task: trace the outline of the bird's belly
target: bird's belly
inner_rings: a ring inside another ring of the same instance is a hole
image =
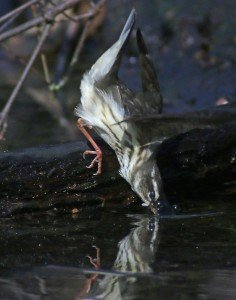
[[[114,150],[121,142],[123,138],[125,130],[127,125],[124,123],[120,123],[124,118],[124,113],[122,109],[109,95],[104,92],[103,93],[93,90],[94,92],[83,96],[82,103],[82,110],[80,116],[88,123],[93,126],[96,131]],[[88,96],[85,100],[84,96]]]

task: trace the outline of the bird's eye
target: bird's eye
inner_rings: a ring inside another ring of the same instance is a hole
[[[157,200],[156,199],[154,190],[153,192],[152,190],[149,194],[150,199],[153,201]]]

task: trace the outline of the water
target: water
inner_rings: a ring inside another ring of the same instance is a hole
[[[234,202],[217,199],[207,204],[203,201],[193,202],[183,202],[176,216],[162,216],[157,219],[138,206],[123,208],[117,207],[109,208],[87,209],[76,214],[57,212],[34,214],[26,214],[19,217],[0,220],[1,231],[0,240],[1,244],[0,265],[1,270],[0,283],[0,299],[94,299],[98,298],[103,299],[235,299],[236,295],[235,281],[236,277],[235,218],[235,206]],[[98,270],[91,263],[87,255],[96,258],[96,250],[93,246],[99,247],[101,264]]]

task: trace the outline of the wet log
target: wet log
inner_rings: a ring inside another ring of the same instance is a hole
[[[130,198],[136,197],[129,186],[118,174],[118,163],[114,152],[103,143],[102,147],[104,152],[103,175],[94,177],[95,170],[86,169],[89,159],[84,160],[82,156],[83,151],[88,149],[88,144],[81,142],[74,142],[57,145],[37,148],[24,149],[19,151],[0,153],[0,216],[5,216],[26,211],[31,211],[55,209],[68,209],[100,205],[106,200],[119,201],[123,202]],[[215,129],[194,129],[166,140],[161,145],[157,155],[157,160],[164,182],[165,190],[167,194],[179,193],[197,195],[199,191],[211,193],[225,192],[232,195],[236,193],[236,122],[232,122]]]
[[[161,171],[167,191],[172,193],[175,192],[185,195],[191,195],[191,198],[197,197],[201,194],[222,195],[229,195],[236,194],[236,122],[232,122],[218,128],[212,129],[194,129],[166,140],[162,143],[157,156],[157,162]]]

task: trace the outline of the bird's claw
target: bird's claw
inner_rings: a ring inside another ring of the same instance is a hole
[[[95,164],[96,162],[97,164],[98,160],[97,155],[92,161],[90,164],[91,165],[86,166],[86,168],[90,168],[89,169],[93,167]]]
[[[96,155],[96,156],[88,166],[85,167],[91,169],[97,162],[98,166],[98,169],[96,173],[92,175],[98,175],[102,173],[101,169],[102,165],[102,152],[100,150],[94,151],[86,150],[83,154],[83,158],[85,159],[87,154],[92,154]]]

